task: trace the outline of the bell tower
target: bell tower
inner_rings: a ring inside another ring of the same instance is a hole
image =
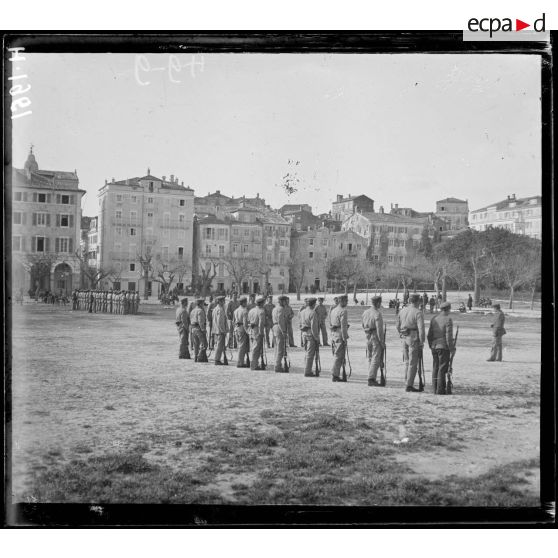
[[[27,178],[31,179],[31,173],[39,170],[38,164],[33,153],[33,144],[31,144],[29,154],[24,166],[24,168]]]

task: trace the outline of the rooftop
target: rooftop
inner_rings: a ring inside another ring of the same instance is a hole
[[[456,198],[451,197],[445,199],[439,200],[435,203],[461,203],[466,204],[469,203],[465,200],[461,200]]]
[[[506,199],[479,209],[472,210],[471,213],[477,213],[475,212],[485,211],[489,208],[493,208],[494,207],[496,211],[510,207],[510,203],[515,203],[514,208],[527,206],[534,205],[542,205],[542,198],[540,195],[536,195],[522,198],[515,198],[515,195],[512,196],[510,196]],[[530,200],[536,200],[535,204],[530,203]]]

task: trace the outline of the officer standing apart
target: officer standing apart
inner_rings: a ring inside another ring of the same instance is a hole
[[[227,365],[228,363],[225,351],[225,347],[226,335],[228,330],[225,307],[225,296],[216,296],[216,303],[212,315],[212,331],[216,342],[215,355],[215,365]],[[222,356],[225,358],[221,361]]]
[[[315,308],[315,312],[318,318],[318,323],[322,338],[322,342],[323,346],[329,346],[327,332],[326,324],[326,320],[328,313],[327,309],[323,303],[324,301],[324,297],[318,297],[318,302]]]
[[[338,299],[338,305],[333,308],[330,312],[331,333],[333,358],[332,377],[332,382],[339,382],[343,381],[339,374],[344,363],[348,336],[348,313],[346,308],[348,301],[347,295],[341,295]]]
[[[472,294],[468,294],[467,305],[468,310],[471,311],[473,306],[473,299],[471,295]]]
[[[372,305],[369,309],[365,311],[362,317],[362,325],[366,335],[367,341],[368,367],[368,386],[376,386],[380,385],[377,380],[377,372],[381,365],[385,344],[383,318],[380,310],[382,300],[380,296],[374,296],[372,299]]]
[[[455,345],[453,335],[453,324],[450,315],[451,306],[449,302],[443,302],[440,306],[440,313],[432,318],[430,324],[427,336],[428,344],[431,350],[433,358],[432,383],[433,389],[433,393],[442,395],[446,394],[446,375],[449,369],[450,355],[455,352]]]
[[[239,303],[237,299],[237,295],[236,291],[232,293],[232,298],[227,305],[226,312],[227,320],[229,320],[229,340],[228,344],[229,348],[237,348],[237,341],[236,337],[234,333],[235,329],[234,322],[234,314],[236,310],[239,306]]]
[[[289,372],[282,366],[282,360],[286,353],[286,346],[288,339],[287,322],[285,309],[287,300],[286,295],[280,295],[278,298],[278,302],[272,312],[272,317],[275,353],[275,363],[274,372]]]
[[[206,350],[207,349],[206,336],[206,319],[204,307],[204,298],[200,298],[196,300],[196,305],[190,315],[190,319],[192,335],[192,344],[195,362],[208,362]]]
[[[290,305],[290,301],[288,297],[287,297],[285,309],[287,321],[287,328],[289,347],[295,347],[294,338],[293,332],[292,321],[294,317],[294,311]]]
[[[258,362],[263,360],[263,344],[265,332],[265,312],[263,306],[265,301],[265,297],[258,297],[256,300],[256,306],[249,311],[248,318],[250,326],[250,334],[252,350],[250,366],[251,370],[264,370],[263,362]]]
[[[316,301],[314,297],[305,298],[306,306],[299,314],[299,326],[301,330],[303,338],[303,345],[305,349],[305,371],[304,375],[307,377],[313,377],[317,375],[312,372],[312,368],[319,345],[319,321],[315,311]]]
[[[238,347],[237,368],[245,368],[249,366],[245,361],[246,358],[249,352],[249,333],[250,329],[248,319],[247,300],[246,296],[241,296],[239,300],[239,307],[234,312],[234,321],[236,341]]]
[[[396,328],[402,339],[403,351],[403,356],[405,363],[405,376],[407,380],[406,392],[415,392],[420,391],[414,387],[414,382],[420,357],[425,340],[425,329],[423,312],[419,308],[421,297],[417,294],[412,294],[409,299],[410,304],[402,309],[398,315],[396,321]]]
[[[179,359],[190,359],[191,357],[189,351],[189,340],[190,318],[187,310],[188,298],[182,298],[180,307],[176,311],[176,320],[175,320],[180,340],[179,351]]]
[[[274,309],[273,296],[269,295],[267,298],[267,301],[264,306],[265,316],[265,341],[268,348],[271,348],[270,333],[273,327],[272,313]]]
[[[502,337],[507,333],[504,327],[505,319],[504,313],[501,310],[500,304],[494,303],[492,307],[494,311],[494,317],[491,325],[492,331],[492,344],[490,358],[486,361],[502,361]]]

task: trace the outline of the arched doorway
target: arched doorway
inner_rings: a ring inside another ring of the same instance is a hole
[[[54,292],[57,294],[61,294],[70,295],[72,288],[72,270],[70,266],[66,263],[60,263],[55,267],[54,272]]]

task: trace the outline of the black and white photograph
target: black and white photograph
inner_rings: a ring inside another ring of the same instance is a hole
[[[6,122],[10,132],[5,168],[6,269],[9,334],[8,504],[29,511],[47,505],[87,504],[83,522],[111,522],[106,510],[115,504],[169,505],[198,506],[194,523],[211,523],[202,510],[262,510],[343,509],[358,523],[357,508],[381,508],[394,520],[422,522],[416,507],[437,509],[441,520],[454,509],[549,510],[542,479],[541,389],[545,373],[554,376],[552,329],[544,332],[543,314],[553,310],[552,278],[544,273],[550,199],[548,52],[542,48],[482,51],[431,46],[378,49],[372,32],[361,47],[354,46],[364,36],[310,37],[264,34],[253,44],[247,37],[155,36],[135,43],[132,36],[56,38],[50,50],[48,37],[20,35],[5,43]],[[548,340],[549,368],[542,367],[542,339]]]

